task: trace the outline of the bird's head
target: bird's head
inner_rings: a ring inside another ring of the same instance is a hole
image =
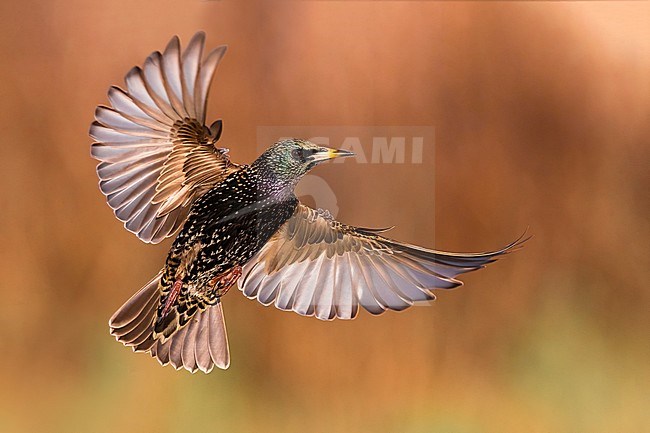
[[[295,185],[306,173],[319,163],[336,158],[342,157],[353,156],[354,154],[346,150],[339,150],[321,146],[315,144],[306,140],[291,138],[277,142],[261,155],[258,161],[263,160],[266,166],[271,169],[276,179],[286,184],[291,184]]]

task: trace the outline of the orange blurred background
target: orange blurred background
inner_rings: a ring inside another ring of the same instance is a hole
[[[643,432],[650,427],[649,263],[650,3],[523,3],[347,2],[123,1],[29,1],[0,3],[1,211],[0,432],[303,432]],[[171,36],[178,33],[185,45],[197,29],[206,30],[208,48],[230,45],[212,87],[208,118],[224,118],[224,142],[236,162],[251,162],[266,143],[255,143],[261,125],[397,126],[432,125],[437,143],[424,149],[423,165],[344,163],[315,170],[335,190],[341,221],[366,226],[395,226],[393,238],[450,251],[494,250],[518,236],[528,225],[534,237],[524,249],[464,279],[465,287],[441,294],[434,306],[374,317],[363,313],[356,321],[328,323],[264,307],[232,290],[224,302],[232,355],[232,368],[205,376],[163,368],[146,355],[132,353],[108,336],[107,318],[161,267],[170,241],[155,247],[138,242],[113,216],[98,189],[87,133],[96,104],[107,103],[106,90],[153,50],[162,50]]]

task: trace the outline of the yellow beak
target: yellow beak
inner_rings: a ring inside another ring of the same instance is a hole
[[[354,153],[346,150],[322,147],[312,154],[310,158],[314,161],[321,162],[319,161],[324,161],[337,158],[344,157],[354,156]]]

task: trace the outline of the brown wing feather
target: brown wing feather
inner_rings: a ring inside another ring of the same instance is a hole
[[[332,219],[327,212],[299,205],[291,219],[280,228],[258,254],[244,267],[240,288],[247,297],[256,299],[265,305],[273,303],[282,310],[292,310],[303,315],[315,315],[318,319],[329,320],[334,318],[351,319],[355,317],[360,305],[373,314],[380,314],[387,310],[401,311],[419,301],[429,301],[435,299],[432,289],[451,289],[463,283],[454,278],[462,273],[481,268],[498,257],[519,247],[526,240],[521,238],[502,249],[490,252],[470,254],[440,252],[391,240],[377,234],[383,231],[346,225]]]
[[[201,31],[193,37],[183,53],[177,37],[172,38],[163,53],[154,52],[146,59],[142,68],[134,67],[125,77],[126,91],[113,86],[109,91],[110,107],[98,106],[89,133],[95,141],[91,148],[91,156],[100,161],[97,172],[100,179],[100,186],[117,218],[125,223],[125,227],[145,242],[156,243],[175,232],[184,221],[194,200],[239,167],[229,161],[227,150],[215,146],[221,131],[208,129],[204,124],[206,103],[211,80],[226,47],[217,47],[202,60],[205,36]]]

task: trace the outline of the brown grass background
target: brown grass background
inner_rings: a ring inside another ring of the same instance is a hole
[[[298,2],[169,1],[3,1],[0,5],[0,208],[0,432],[305,432],[644,432],[650,427],[649,262],[650,10],[649,3],[470,3],[330,1]],[[433,307],[330,324],[259,306],[233,290],[225,301],[233,364],[228,371],[193,375],[161,367],[146,355],[131,353],[108,336],[107,317],[162,265],[169,242],[156,247],[142,244],[116,221],[99,193],[87,133],[95,105],[105,102],[109,84],[121,84],[124,73],[178,33],[184,43],[200,28],[208,33],[208,47],[230,44],[212,90],[208,117],[225,119],[224,141],[237,161],[251,162],[257,153],[256,128],[261,125],[434,125],[437,146],[425,148],[424,165],[330,165],[318,169],[337,194],[342,221],[370,226],[397,225],[393,237],[439,249],[466,251],[498,248],[529,227],[534,237],[525,248],[483,271],[465,276],[465,287],[441,295]]]

